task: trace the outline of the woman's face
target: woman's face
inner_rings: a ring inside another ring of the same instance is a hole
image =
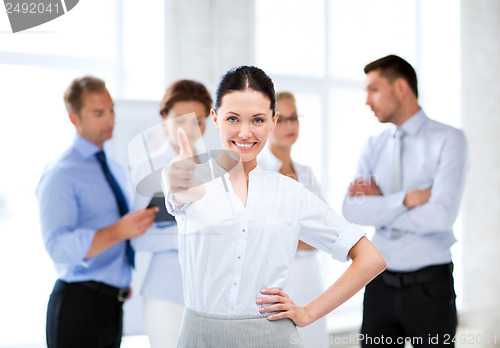
[[[296,141],[299,134],[299,124],[297,110],[295,103],[291,98],[285,98],[277,101],[276,107],[279,117],[277,121],[276,127],[270,136],[269,140],[272,145],[290,148]]]
[[[164,118],[166,127],[166,132],[169,137],[172,144],[178,150],[177,130],[180,126],[184,129],[188,137],[190,144],[193,145],[201,136],[204,133],[206,121],[206,111],[205,107],[201,102],[195,101],[180,101],[175,103]],[[197,118],[188,116],[184,117],[180,117],[194,112]]]
[[[212,109],[212,114],[216,126],[220,133],[223,149],[233,151],[239,154],[242,162],[247,162],[256,161],[256,157],[264,147],[270,132],[275,128],[276,117],[273,118],[270,106],[270,101],[263,93],[252,90],[230,92],[223,97],[217,113]]]

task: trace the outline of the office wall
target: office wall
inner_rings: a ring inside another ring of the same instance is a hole
[[[479,329],[486,338],[494,334],[500,334],[500,298],[497,293],[500,288],[500,279],[498,269],[500,265],[500,135],[500,71],[499,67],[500,57],[500,0],[462,0],[462,108],[463,126],[469,141],[470,159],[471,165],[465,194],[463,219],[464,225],[463,245],[464,269],[464,314],[462,318],[463,323]]]
[[[189,78],[198,80],[211,87],[215,86],[220,76],[229,69],[238,65],[251,64],[253,59],[253,1],[243,0],[171,0],[166,2],[165,15],[165,36],[166,40],[165,69],[167,83],[180,78]]]

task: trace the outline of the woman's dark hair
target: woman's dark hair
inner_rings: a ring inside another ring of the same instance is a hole
[[[165,94],[160,104],[160,115],[165,118],[175,103],[182,101],[196,101],[201,103],[204,105],[206,112],[206,116],[208,116],[212,107],[213,102],[209,92],[202,83],[192,80],[178,80],[170,85],[167,89]]]
[[[398,78],[402,78],[407,81],[408,84],[416,97],[418,98],[418,93],[417,78],[415,70],[413,68],[407,61],[400,57],[395,55],[388,55],[372,62],[365,66],[364,70],[365,74],[367,74],[372,71],[379,70],[381,75],[388,79],[391,83]]]
[[[220,79],[217,88],[214,108],[216,112],[222,103],[222,99],[225,95],[235,91],[243,91],[248,89],[263,93],[270,101],[270,107],[273,116],[275,115],[276,99],[274,85],[270,77],[262,70],[253,66],[240,66],[227,71]]]

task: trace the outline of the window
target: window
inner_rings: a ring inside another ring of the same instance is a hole
[[[2,45],[0,49],[4,51],[54,55],[70,57],[105,60],[109,61],[114,60],[117,54],[116,48],[118,43],[116,39],[117,27],[115,12],[116,8],[114,1],[80,1],[76,7],[62,16],[41,26],[12,35],[2,35]],[[3,23],[2,30],[10,31],[6,14],[3,10],[1,14]]]
[[[163,56],[165,45],[163,38],[163,3],[158,1],[147,5],[148,16],[141,15],[145,10],[133,1],[97,0],[79,1],[76,7],[65,15],[43,25],[23,32],[11,34],[7,14],[2,10],[0,16],[1,43],[0,48],[0,143],[2,163],[0,194],[0,255],[2,286],[0,290],[0,332],[0,347],[10,347],[20,344],[32,344],[37,346],[45,341],[45,320],[48,298],[57,277],[53,264],[43,247],[38,218],[38,204],[34,193],[44,166],[56,158],[72,142],[74,131],[63,104],[63,92],[75,77],[91,74],[104,79],[114,99],[149,99],[158,102],[165,87],[164,81]],[[154,32],[154,40],[143,40]]]
[[[321,1],[291,0],[276,0],[272,1],[256,0],[256,35],[258,43],[256,47],[257,61],[268,69],[266,70],[289,75],[322,77],[325,73],[324,64],[325,55],[324,48],[325,26],[322,13],[323,5]],[[276,59],[279,57],[286,57],[286,59]]]
[[[327,6],[329,27],[328,41],[330,56],[328,61],[330,74],[333,78],[350,80],[357,79],[364,79],[363,67],[371,61],[388,54],[397,54],[411,62],[415,63],[417,45],[415,44],[417,38],[416,31],[415,0],[381,0],[377,1],[363,0],[346,1],[328,0]]]
[[[0,193],[5,203],[0,219],[0,255],[4,285],[1,290],[0,303],[2,310],[0,321],[2,332],[0,336],[0,347],[23,343],[43,342],[45,335],[44,323],[47,301],[57,275],[50,259],[44,249],[40,231],[35,190],[44,166],[71,143],[74,130],[65,112],[62,100],[62,93],[70,81],[67,76],[80,76],[83,71],[68,69],[50,69],[33,66],[0,65],[0,75],[5,83],[0,84],[0,95],[9,97],[3,99],[0,107],[2,116],[0,131],[0,146],[2,150],[2,162],[7,163],[0,172],[1,187]],[[29,80],[21,78],[29,75]]]

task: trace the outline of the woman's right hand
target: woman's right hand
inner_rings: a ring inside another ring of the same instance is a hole
[[[195,176],[196,163],[194,161],[194,155],[188,140],[187,135],[183,128],[178,128],[177,132],[179,147],[179,155],[171,161],[169,168],[165,174],[168,175],[167,186],[168,192],[172,193],[174,198],[175,203],[184,204],[198,200],[202,197],[205,191],[201,181]]]

